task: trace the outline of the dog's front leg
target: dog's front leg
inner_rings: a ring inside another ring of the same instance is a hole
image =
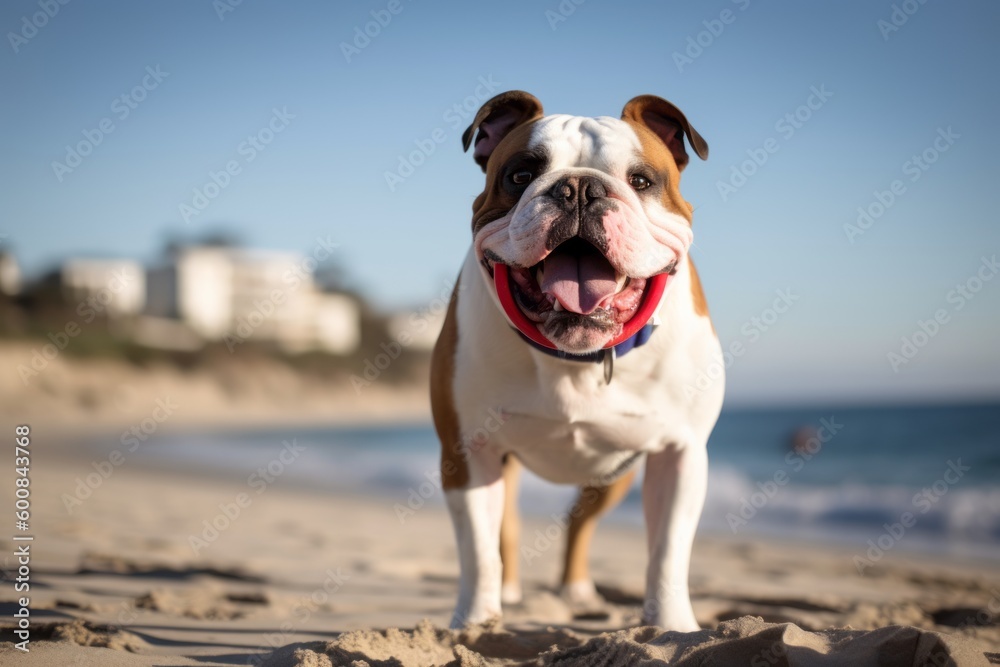
[[[451,622],[451,628],[460,628],[468,624],[484,622],[501,614],[501,578],[502,570],[499,546],[500,527],[504,509],[504,484],[502,478],[502,456],[487,449],[478,451],[470,451],[466,464],[468,472],[467,482],[458,488],[445,488],[445,496],[455,530],[460,566],[460,586],[457,606]]]
[[[643,490],[643,502],[649,550],[646,593],[644,608],[644,622],[670,630],[695,631],[700,629],[690,603],[688,581],[691,551],[695,533],[704,502],[707,486],[707,451],[704,443],[683,445],[672,445],[663,451],[647,456]]]

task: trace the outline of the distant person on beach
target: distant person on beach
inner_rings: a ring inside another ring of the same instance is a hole
[[[807,425],[799,428],[791,435],[789,442],[790,450],[797,454],[812,454],[816,453],[815,446],[810,446],[810,441],[821,442],[818,431],[814,426]]]

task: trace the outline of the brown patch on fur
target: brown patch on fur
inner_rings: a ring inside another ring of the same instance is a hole
[[[654,95],[640,95],[630,100],[623,109],[621,116],[623,120],[636,122],[646,127],[655,133],[671,152],[679,170],[683,171],[690,160],[685,145],[685,138],[695,154],[703,160],[708,159],[709,149],[708,144],[694,128],[680,109],[670,102]]]
[[[634,469],[607,486],[586,486],[581,488],[577,501],[570,513],[571,519],[567,535],[566,551],[564,555],[563,584],[590,580],[589,567],[590,546],[599,517],[617,505],[627,494],[635,475]]]
[[[517,203],[519,198],[507,192],[500,183],[500,169],[517,153],[527,149],[535,120],[515,128],[504,138],[491,155],[487,167],[484,191],[474,200],[472,224],[474,233],[484,225],[507,214]]]
[[[644,125],[630,118],[623,118],[635,131],[640,141],[643,155],[651,167],[660,174],[665,176],[662,198],[663,205],[667,210],[682,216],[690,223],[692,219],[693,207],[682,196],[679,189],[680,181],[680,171],[670,150],[657,135]]]
[[[689,256],[688,261],[691,286],[691,291],[695,313],[700,316],[709,317],[709,311],[701,283],[697,272],[693,262]]]
[[[472,123],[462,134],[463,150],[467,151],[475,140],[474,159],[484,172],[490,155],[496,147],[514,127],[543,116],[543,108],[541,102],[531,94],[523,91],[515,90],[502,93],[490,99],[479,109]],[[479,145],[481,141],[484,146],[481,152]]]
[[[432,415],[436,431],[442,445],[441,460],[442,488],[446,490],[465,487],[469,480],[469,473],[466,459],[463,457],[458,416],[454,404],[453,388],[455,359],[458,337],[457,316],[458,284],[457,281],[450,300],[444,324],[433,351],[430,378],[431,385],[430,391]]]
[[[500,533],[500,551],[502,566],[502,583],[507,584],[515,584],[519,582],[519,542],[521,526],[517,503],[518,499],[519,479],[522,466],[519,460],[511,454],[507,454],[504,458],[502,473],[505,487],[505,501]]]

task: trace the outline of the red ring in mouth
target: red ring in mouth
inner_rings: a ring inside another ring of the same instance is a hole
[[[536,323],[528,318],[517,304],[510,285],[511,282],[508,265],[496,262],[493,266],[493,274],[495,290],[502,307],[510,320],[520,332],[532,341],[548,349],[558,350],[558,347],[542,334]],[[670,275],[662,272],[647,279],[641,302],[634,315],[622,325],[622,332],[602,348],[608,349],[629,339],[645,326],[652,317],[659,304],[669,279]]]

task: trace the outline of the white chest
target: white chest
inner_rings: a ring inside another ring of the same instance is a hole
[[[603,365],[557,359],[531,349],[507,324],[474,263],[467,262],[460,281],[454,397],[461,428],[473,446],[514,453],[533,472],[556,483],[583,484],[609,475],[641,453],[658,451],[669,445],[707,438],[721,407],[722,385],[692,390],[699,374],[710,364],[720,363],[719,345],[707,319],[665,299],[661,307],[663,323],[647,344],[616,360],[611,384],[605,384]],[[669,290],[678,292],[673,301],[680,301],[689,286],[679,279]]]

